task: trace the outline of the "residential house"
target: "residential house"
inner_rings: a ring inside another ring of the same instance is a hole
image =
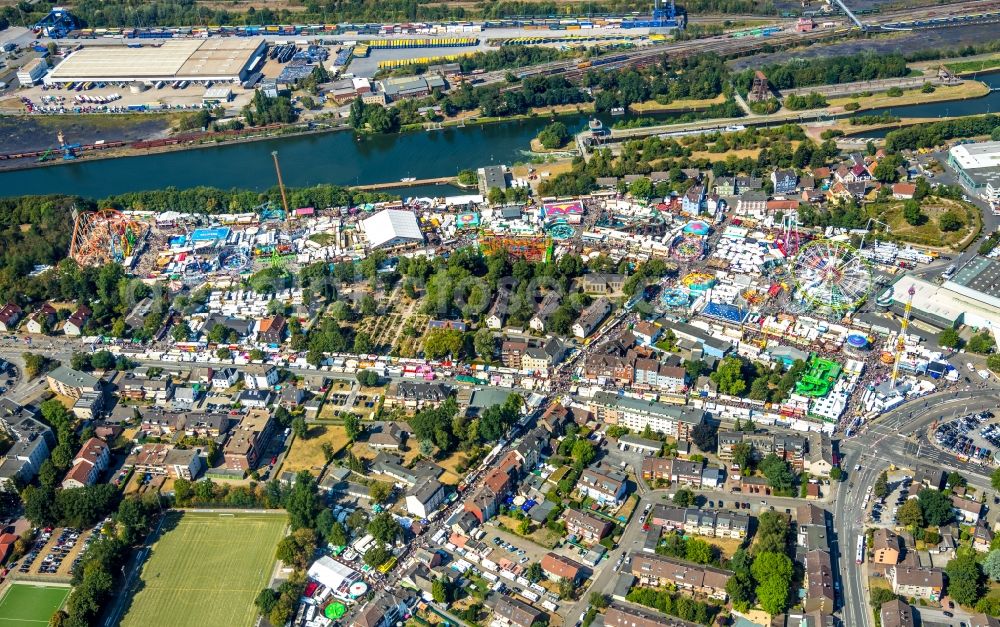
[[[279,314],[274,316],[265,318],[260,321],[257,338],[259,342],[271,344],[280,344],[284,341],[287,329],[287,323],[285,318]]]
[[[559,581],[566,579],[576,583],[584,576],[584,566],[571,559],[553,552],[548,552],[542,559],[540,563],[543,571],[550,580]]]
[[[907,597],[915,597],[933,601],[939,600],[944,586],[943,570],[933,568],[927,569],[895,566],[887,569],[887,577],[894,593]]]
[[[520,369],[521,365],[522,357],[528,349],[529,345],[527,341],[521,340],[505,340],[501,345],[501,361],[504,366],[509,368]]]
[[[229,388],[236,384],[240,378],[240,373],[236,368],[230,367],[225,367],[211,372],[211,385],[214,390],[220,390]]]
[[[110,459],[110,449],[106,442],[96,437],[92,437],[82,445],[73,460],[71,468],[66,474],[61,484],[64,489],[73,488],[80,488],[93,485],[108,466]]]
[[[560,306],[561,298],[557,291],[549,291],[544,296],[535,315],[529,320],[529,327],[534,330],[540,332],[544,331],[550,318]]]
[[[577,484],[577,489],[584,495],[592,498],[602,504],[610,504],[619,505],[623,501],[627,487],[627,477],[622,473],[603,464],[599,463],[584,470]]]
[[[200,449],[177,449],[171,444],[144,444],[137,448],[126,459],[124,465],[135,469],[136,473],[145,473],[173,478],[195,479],[204,466]]]
[[[872,560],[874,564],[894,565],[898,564],[902,553],[902,545],[899,536],[892,531],[885,528],[879,528],[874,531],[872,550],[873,548],[873,556]]]
[[[201,329],[201,333],[208,337],[211,335],[215,327],[220,326],[226,329],[223,337],[234,338],[247,338],[250,334],[254,323],[251,321],[227,316],[220,313],[212,313],[206,320]]]
[[[808,439],[808,449],[803,460],[803,470],[814,476],[829,476],[837,461],[834,455],[832,439],[825,433],[819,434],[810,432]]]
[[[103,409],[104,405],[104,395],[100,392],[84,392],[80,397],[76,399],[71,409],[73,415],[82,420],[91,420],[98,416]]]
[[[994,532],[986,523],[986,521],[981,519],[972,527],[972,545],[974,550],[985,553],[990,552],[994,537]]]
[[[274,424],[269,413],[265,410],[251,410],[240,422],[223,448],[223,454],[226,468],[233,470],[241,470],[245,472],[255,468],[271,434]]]
[[[720,196],[736,196],[736,182],[734,177],[728,177],[724,176],[715,178],[714,182],[715,188],[715,193]]]
[[[49,389],[57,394],[77,399],[85,392],[101,392],[101,380],[87,373],[74,370],[66,366],[62,365],[46,373],[46,379]]]
[[[737,444],[745,443],[750,445],[755,458],[759,459],[773,453],[798,470],[803,470],[807,441],[803,436],[781,433],[735,431],[737,432],[719,432],[718,437],[718,448],[717,453],[720,459],[727,462],[733,462],[733,449]]]
[[[657,504],[652,508],[650,522],[667,530],[680,531],[690,534],[712,537],[740,539],[745,538],[749,531],[750,521],[750,515],[724,510],[704,510],[696,508],[681,508],[664,504]]]
[[[28,333],[35,334],[41,334],[50,330],[55,322],[57,313],[54,307],[47,302],[44,303],[30,315],[25,326]]]
[[[169,377],[160,379],[151,379],[132,376],[124,376],[117,382],[117,392],[119,396],[132,400],[151,400],[158,404],[165,403],[173,396],[173,382]]]
[[[263,409],[270,405],[274,394],[270,390],[244,389],[237,396],[237,401],[240,406],[247,408]]]
[[[605,627],[691,627],[693,623],[664,615],[655,611],[631,604],[614,603],[603,613],[603,623]]]
[[[9,398],[0,398],[0,425],[14,443],[0,459],[0,490],[7,491],[17,488],[19,484],[30,482],[36,475],[43,462],[49,457],[51,448],[55,446],[57,440],[52,430],[38,419],[38,411],[31,407],[23,407]]]
[[[732,573],[723,569],[691,563],[672,557],[633,551],[630,562],[631,574],[637,578],[641,584],[655,586],[672,586],[678,589],[723,600],[727,598],[726,585]]]
[[[246,389],[251,390],[267,390],[271,389],[278,383],[279,377],[278,369],[274,365],[268,364],[250,364],[242,368]]]
[[[465,499],[463,507],[464,511],[472,514],[481,524],[493,517],[497,512],[501,497],[502,496],[486,486],[482,486],[469,497]]]
[[[763,187],[763,179],[758,177],[746,176],[736,176],[736,183],[737,193],[741,194],[747,191],[752,191],[761,190]]]
[[[83,335],[85,326],[92,316],[92,312],[90,308],[81,304],[76,309],[65,322],[63,326],[63,334],[70,336],[79,336]]]
[[[509,306],[510,292],[505,289],[499,289],[497,296],[492,305],[486,319],[486,323],[487,327],[493,330],[497,330],[502,329],[507,317]]]
[[[682,211],[687,214],[694,215],[701,213],[705,200],[705,196],[706,192],[704,186],[700,185],[694,185],[685,192],[682,197]]]
[[[742,476],[739,483],[739,488],[741,493],[759,495],[771,495],[771,489],[766,479],[762,477],[749,476]]]
[[[653,359],[636,359],[634,369],[634,384],[639,387],[644,386],[655,389],[673,392],[681,392],[686,386],[686,370],[679,366],[668,366]]]
[[[409,469],[402,465],[402,459],[397,456],[380,451],[372,462],[371,471],[376,474],[384,475],[393,479],[401,485],[412,487],[427,477],[438,478],[444,472],[442,468],[431,462],[419,462]]]
[[[411,609],[418,599],[416,593],[397,586],[377,593],[374,597],[359,610],[356,616],[350,623],[350,627],[391,627],[411,613]]]
[[[191,411],[197,398],[198,394],[194,388],[189,386],[183,386],[173,388],[173,397],[171,400],[171,408],[175,411]]]
[[[435,478],[428,477],[413,487],[405,499],[406,506],[409,513],[422,519],[426,518],[444,502],[446,497],[446,491],[444,485]]]
[[[783,195],[795,193],[798,182],[798,177],[794,170],[788,169],[777,169],[771,173],[770,177],[772,182],[775,195]]]
[[[598,542],[612,532],[613,526],[611,522],[572,508],[568,508],[564,510],[562,517],[566,524],[567,533],[573,535],[582,540],[592,542]]]
[[[954,509],[959,517],[964,523],[973,525],[978,522],[982,513],[983,507],[982,503],[968,498],[952,495],[951,499]]]
[[[647,346],[652,346],[658,339],[662,333],[662,329],[659,325],[643,320],[634,325],[632,332],[638,343]]]
[[[545,343],[540,346],[530,347],[523,353],[521,360],[521,369],[534,372],[546,372],[548,369],[557,365],[562,361],[566,351],[565,345],[556,337],[551,337]]]
[[[819,611],[833,613],[835,603],[834,576],[830,553],[823,550],[809,551],[805,556],[805,596],[802,604],[805,611]]]
[[[763,220],[767,215],[767,195],[761,191],[745,191],[739,198],[736,205],[736,215],[748,217],[758,220]]]
[[[902,182],[892,184],[892,194],[894,199],[901,200],[908,200],[913,198],[916,190],[916,185],[912,183]]]
[[[8,302],[0,309],[0,332],[8,333],[12,333],[16,328],[23,315],[23,311],[16,303]]]
[[[368,439],[368,446],[374,449],[385,450],[399,450],[403,445],[407,438],[407,432],[402,430],[398,424],[394,422],[388,422],[383,424],[376,430],[370,433]]]
[[[589,403],[589,411],[601,422],[624,426],[634,432],[642,432],[647,426],[653,431],[682,440],[689,440],[691,431],[704,421],[704,411],[690,406],[676,406],[629,397],[623,397],[603,391],[594,394]]]
[[[439,405],[447,399],[451,391],[450,387],[441,383],[428,383],[403,380],[390,387],[385,401],[391,406],[398,405],[413,409]]]
[[[600,297],[583,310],[578,319],[572,328],[573,334],[577,337],[582,339],[587,337],[597,329],[604,320],[610,314],[612,307],[610,301],[606,298]]]
[[[898,599],[893,599],[882,604],[879,610],[880,621],[882,627],[916,627],[912,606]]]
[[[621,294],[627,277],[623,274],[607,273],[589,273],[584,275],[580,280],[582,286],[585,293],[592,294],[597,294],[609,296],[615,296]]]
[[[491,595],[488,602],[493,602],[494,620],[500,624],[512,627],[531,627],[534,623],[543,621],[548,622],[548,615],[544,612],[535,608],[531,605],[505,595]]]

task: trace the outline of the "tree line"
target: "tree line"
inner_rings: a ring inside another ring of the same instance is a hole
[[[910,74],[906,59],[901,53],[879,54],[871,52],[868,53],[824,58],[796,59],[780,64],[767,65],[760,69],[767,77],[770,85],[779,89],[786,89],[822,85],[832,85],[851,82],[900,77]],[[734,82],[742,93],[748,91],[752,85],[755,69],[748,69],[734,76]]]

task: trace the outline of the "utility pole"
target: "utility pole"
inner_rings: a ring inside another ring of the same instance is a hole
[[[272,151],[271,155],[272,155],[277,176],[277,179],[281,196],[283,208],[285,212],[285,216],[286,224],[290,219],[290,215],[285,188],[283,182],[280,168],[278,160],[278,155],[277,151]]]

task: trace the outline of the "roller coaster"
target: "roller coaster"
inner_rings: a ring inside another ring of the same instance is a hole
[[[136,252],[139,245],[148,232],[148,226],[112,209],[104,209],[94,212],[90,211],[79,213],[75,217],[69,256],[82,266],[95,266],[115,262],[119,263]]]

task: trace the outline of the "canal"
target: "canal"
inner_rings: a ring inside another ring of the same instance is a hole
[[[462,169],[527,160],[528,143],[550,120],[548,116],[504,123],[360,138],[349,132],[334,132],[114,159],[94,160],[0,173],[0,195],[62,193],[101,198],[113,194],[172,186],[182,188],[201,186],[263,190],[276,184],[270,152],[279,151],[285,185],[300,187],[324,183],[348,185],[394,181],[406,177],[429,178],[453,175]],[[888,112],[899,117],[941,117],[1000,112],[1000,92],[992,92],[984,97],[970,100],[916,105],[866,112],[871,113]],[[402,196],[461,193],[450,186],[394,190]],[[574,133],[585,128],[588,115],[572,115],[559,117]],[[978,77],[991,86],[1000,88],[1000,72]]]

